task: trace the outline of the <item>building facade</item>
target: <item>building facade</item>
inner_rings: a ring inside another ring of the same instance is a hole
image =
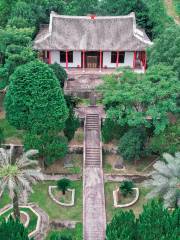
[[[84,16],[62,16],[55,13],[51,12],[49,25],[42,26],[34,42],[34,49],[39,50],[39,57],[44,61],[50,64],[57,63],[66,68],[79,68],[84,71],[88,68],[95,68],[100,70],[104,69],[122,67],[129,67],[133,69],[141,69],[144,71],[146,68],[146,50],[152,43],[144,31],[138,28],[136,24],[135,14],[133,13],[126,16],[110,17]]]

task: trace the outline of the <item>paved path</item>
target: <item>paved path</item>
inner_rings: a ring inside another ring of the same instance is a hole
[[[180,25],[180,18],[176,12],[173,4],[173,0],[164,0],[166,8],[167,8],[167,12],[169,16],[171,16],[174,20],[176,24]]]
[[[105,210],[104,187],[104,183],[102,165],[102,148],[100,142],[100,119],[98,114],[87,114],[85,122],[85,131],[84,154],[84,160],[83,181],[84,179],[83,186],[84,190],[83,197],[84,197],[83,201],[83,230],[84,240],[105,240],[106,218]]]

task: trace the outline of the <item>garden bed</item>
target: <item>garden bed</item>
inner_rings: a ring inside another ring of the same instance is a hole
[[[147,201],[146,194],[150,191],[141,184],[136,184],[136,187],[138,187],[140,192],[139,198],[137,202],[132,206],[125,208],[120,209],[113,206],[113,192],[116,188],[116,187],[120,185],[118,182],[109,182],[105,183],[105,193],[106,209],[107,221],[110,221],[114,215],[115,214],[119,211],[126,211],[132,209],[137,217],[141,212],[143,209],[143,205],[147,203],[148,199]],[[133,198],[129,197],[125,200],[123,200],[124,202],[128,201],[132,199]]]
[[[57,186],[49,186],[48,192],[49,190],[49,195],[53,201],[60,205],[65,207],[74,206],[75,198],[75,189],[67,189],[67,190],[64,195],[60,190],[58,190]]]

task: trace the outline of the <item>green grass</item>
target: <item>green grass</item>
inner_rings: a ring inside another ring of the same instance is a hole
[[[82,240],[83,238],[82,230],[83,232],[82,228],[82,224],[81,223],[77,223],[79,224],[76,224],[76,228],[74,229],[65,229],[53,230],[49,232],[47,237],[46,240],[55,240],[55,236],[58,236],[56,235],[60,236],[64,235],[67,236],[71,236],[72,238],[72,240]]]
[[[21,208],[19,209],[25,212],[29,215],[30,219],[29,225],[28,228],[28,233],[29,233],[35,230],[37,224],[37,220],[38,218],[30,209],[26,208]],[[5,218],[11,213],[12,213],[13,209],[11,209],[9,210],[2,215],[0,217],[0,222]]]
[[[114,183],[108,182],[106,183],[105,184],[105,191],[106,207],[107,221],[110,221],[115,214],[122,210],[125,211],[132,209],[137,217],[142,211],[143,207],[143,205],[147,203],[146,194],[148,193],[148,189],[144,188],[141,184],[136,184],[137,188],[138,186],[140,190],[140,195],[139,199],[135,204],[130,207],[126,208],[114,208],[113,205],[113,190],[115,190],[116,186],[119,186],[119,183],[117,182],[112,182]]]
[[[49,197],[48,192],[48,186],[51,185],[56,185],[56,181],[44,181],[33,186],[34,193],[32,193],[29,197],[29,202],[33,202],[37,204],[49,215],[51,221],[53,219],[68,220],[81,221],[82,219],[83,204],[82,187],[82,181],[76,181],[72,182],[72,184],[71,188],[75,188],[75,205],[71,207],[64,207],[57,204]],[[11,202],[8,196],[7,192],[4,193],[2,197],[0,203],[0,208],[4,207],[6,204],[11,203]]]
[[[3,130],[4,135],[5,139],[10,138],[16,138],[23,139],[23,135],[24,135],[22,130],[18,130],[14,127],[10,125],[8,121],[5,119],[0,119],[0,126]]]
[[[180,16],[180,1],[178,0],[173,0],[173,3],[176,11],[179,16]]]
[[[29,201],[32,202],[36,203],[49,215],[50,219],[50,220],[55,219],[66,220],[70,220],[81,221],[82,219],[82,212],[83,206],[82,199],[82,182],[80,181],[76,181],[72,182],[72,184],[71,188],[75,188],[75,205],[72,207],[64,207],[57,204],[49,197],[48,192],[48,186],[51,185],[56,185],[56,181],[46,181],[38,184],[33,187],[34,191],[34,193],[29,197]]]

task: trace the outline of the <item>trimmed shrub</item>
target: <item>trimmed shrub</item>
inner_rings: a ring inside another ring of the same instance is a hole
[[[57,63],[55,63],[50,65],[49,65],[51,69],[52,69],[60,83],[61,88],[65,87],[64,86],[64,83],[67,78],[67,74],[64,68]]]
[[[129,194],[132,194],[133,193],[134,183],[131,181],[123,181],[120,186],[120,190],[123,196],[125,197]]]
[[[70,109],[69,112],[69,116],[65,123],[64,135],[67,137],[68,141],[72,140],[74,136],[76,130],[79,128],[80,124],[79,118],[75,116],[73,109]]]
[[[120,140],[118,148],[118,151],[122,156],[125,160],[137,160],[143,155],[147,138],[146,132],[144,128],[135,128],[131,129],[123,135],[123,136]]]
[[[0,147],[1,145],[4,141],[5,140],[3,130],[4,129],[0,128]]]
[[[57,186],[60,191],[62,191],[63,194],[65,194],[67,190],[71,185],[71,180],[64,178],[57,181]]]

